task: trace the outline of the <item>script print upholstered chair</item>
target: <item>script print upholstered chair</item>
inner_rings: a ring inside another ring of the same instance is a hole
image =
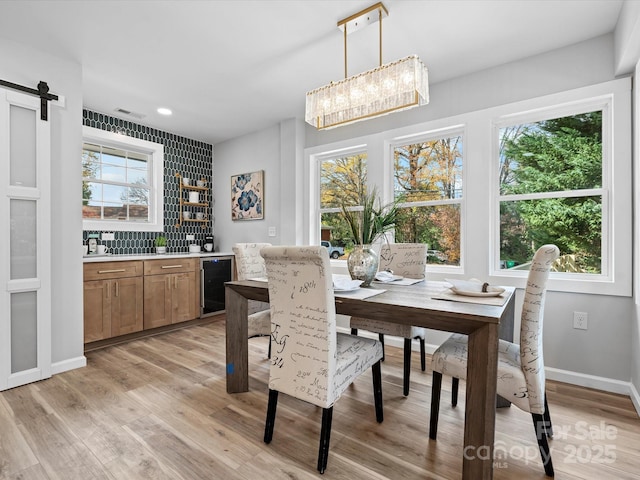
[[[358,330],[362,329],[373,332],[378,334],[384,350],[384,335],[390,335],[404,338],[404,361],[403,384],[403,393],[406,397],[409,393],[411,362],[411,347],[412,339],[418,339],[420,347],[421,370],[425,372],[425,329],[418,327],[356,317],[352,317],[350,323],[352,334],[356,335]],[[424,279],[427,253],[427,245],[416,243],[401,243],[397,244],[386,244],[382,246],[379,258],[379,271],[391,270],[394,275],[415,279]]]
[[[266,262],[271,310],[272,340],[272,351],[269,381],[269,397],[265,427],[264,440],[267,444],[272,441],[279,391],[322,408],[322,420],[317,468],[323,474],[327,465],[333,408],[334,404],[345,390],[363,373],[372,367],[376,421],[383,422],[380,360],[382,356],[382,345],[377,341],[337,332],[334,294],[328,252],[323,246],[292,247],[267,247],[261,250]]]
[[[238,280],[266,277],[266,269],[264,260],[260,254],[260,250],[267,246],[271,246],[271,243],[236,243],[232,248],[235,258],[237,274]],[[248,338],[263,336],[270,337],[271,330],[270,315],[270,308],[268,303],[252,300],[248,300]],[[271,353],[271,345],[269,342],[268,356],[270,357]]]
[[[499,341],[497,394],[510,401],[521,409],[532,414],[535,431],[546,475],[553,478],[554,472],[547,438],[552,436],[551,421],[545,391],[545,377],[543,355],[543,320],[546,286],[551,265],[559,255],[559,249],[554,245],[544,245],[537,250],[532,261],[525,291],[521,318],[520,345],[502,340]],[[457,402],[457,389],[458,379],[465,379],[467,371],[467,335],[454,334],[434,352],[432,359],[433,377],[430,428],[429,438],[436,440],[442,377],[445,374],[453,377],[452,402],[454,406]]]

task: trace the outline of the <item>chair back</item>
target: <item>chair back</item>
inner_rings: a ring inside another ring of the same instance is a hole
[[[327,248],[320,246],[276,246],[263,248],[261,252],[265,260],[269,285],[269,294],[271,310],[271,358],[269,388],[279,391],[324,408],[332,406],[336,396],[331,387],[336,373],[336,350],[337,340],[335,304],[330,263]]]
[[[242,281],[251,278],[255,278],[266,277],[265,261],[260,254],[261,249],[267,246],[271,246],[271,243],[236,243],[232,248],[235,257],[238,280]]]
[[[380,251],[379,271],[383,271],[388,269],[393,271],[394,275],[399,275],[408,278],[417,279],[421,279],[425,278],[425,273],[427,250],[427,245],[422,243],[396,243],[394,244],[383,244]]]
[[[557,246],[550,244],[541,247],[537,250],[533,258],[527,281],[522,309],[520,335],[520,354],[521,366],[527,385],[527,392],[531,413],[543,414],[545,410],[544,406],[545,396],[545,378],[543,354],[543,321],[546,287],[550,269],[553,262],[559,255],[559,250]]]

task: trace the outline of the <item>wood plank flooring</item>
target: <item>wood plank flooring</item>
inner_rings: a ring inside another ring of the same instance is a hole
[[[268,364],[266,338],[250,339],[250,393],[226,394],[224,320],[221,315],[211,322],[87,353],[88,366],[39,382],[0,393],[0,480],[183,479],[266,480],[319,478],[316,467],[321,409],[280,394],[273,441],[269,446],[262,442],[267,400]],[[445,377],[437,442],[428,439],[431,372],[420,372],[418,355],[414,352],[410,396],[402,396],[402,350],[388,346],[383,369],[384,423],[376,424],[370,373],[362,376],[336,404],[326,479],[366,480],[459,479],[461,474],[462,438],[464,415],[464,385],[461,381],[460,403],[453,409],[449,404],[451,380]],[[629,398],[549,381],[548,396],[556,437],[550,442],[557,479],[640,479],[640,421]],[[530,415],[513,407],[497,411],[495,479],[545,479],[537,447]]]

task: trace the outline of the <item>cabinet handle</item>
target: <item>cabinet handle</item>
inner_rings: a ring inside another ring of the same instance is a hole
[[[103,290],[104,290],[106,286],[106,299],[108,299],[110,298],[111,282],[106,282],[103,286]]]
[[[174,289],[177,289],[178,285],[178,278],[176,275],[174,278]]]
[[[115,282],[115,296],[118,297],[119,297],[119,282]]]
[[[98,270],[98,274],[115,273],[127,272],[126,271],[126,269],[111,269],[109,270]]]
[[[181,268],[184,266],[180,264],[178,265],[165,265],[161,266],[162,269],[166,269]]]

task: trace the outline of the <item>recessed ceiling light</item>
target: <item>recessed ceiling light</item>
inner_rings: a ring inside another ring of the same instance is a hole
[[[157,109],[157,112],[162,115],[172,115],[172,111],[170,109],[162,107],[161,107]]]

